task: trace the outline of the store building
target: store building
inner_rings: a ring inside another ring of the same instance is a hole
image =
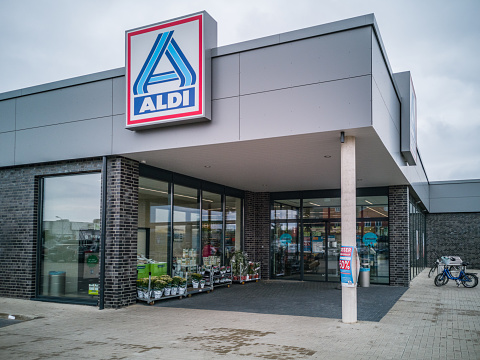
[[[262,278],[339,282],[339,250],[342,242],[341,169],[340,147],[345,137],[355,138],[357,245],[362,260],[371,264],[371,283],[405,286],[426,266],[430,249],[456,254],[480,268],[480,180],[430,183],[416,146],[416,99],[410,72],[392,72],[373,14],[217,48],[215,23],[206,13],[203,68],[176,66],[174,53],[184,45],[180,36],[163,49],[169,61],[152,51],[148,58],[158,60],[144,77],[129,74],[142,67],[127,56],[127,67],[0,94],[0,296],[97,304],[116,309],[136,302],[137,254],[156,260],[168,274],[204,263],[227,264],[234,250],[244,250],[253,261],[261,262]],[[187,89],[180,103],[177,97],[164,103],[141,92],[161,82],[195,84],[202,76],[206,82],[202,109],[193,109],[183,122],[174,123],[178,113],[162,117],[158,111],[200,103]],[[133,37],[147,32],[137,29],[127,33],[127,48],[134,49]],[[155,67],[161,61],[175,69],[154,75]],[[154,112],[154,122],[144,125],[139,113]],[[138,106],[133,97],[142,95]],[[135,85],[134,95],[126,94]],[[184,75],[189,68],[193,76]]]

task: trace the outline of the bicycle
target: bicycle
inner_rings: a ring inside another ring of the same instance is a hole
[[[463,262],[460,269],[458,266],[445,266],[442,272],[435,277],[434,282],[436,286],[442,286],[448,283],[449,280],[455,280],[458,288],[461,284],[467,288],[475,288],[478,284],[478,278],[475,273],[466,273],[465,270],[466,266],[470,263]],[[459,274],[456,277],[452,275],[451,270],[459,270]]]
[[[435,263],[432,266],[428,274],[428,278],[430,278],[433,273],[437,272],[438,268],[439,265],[441,261],[440,260],[440,256],[435,252],[432,253],[435,255],[436,259]]]

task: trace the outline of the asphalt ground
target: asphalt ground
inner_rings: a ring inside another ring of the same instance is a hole
[[[190,298],[177,299],[173,298],[154,302],[156,307],[168,307],[186,309],[197,309],[223,311],[230,311],[265,314],[316,317],[338,319],[342,319],[342,292],[338,283],[307,282],[276,280],[254,282],[248,282],[243,285],[234,283],[229,288],[225,286],[218,287],[208,294],[201,293],[195,294]],[[357,318],[361,321],[380,321],[406,291],[407,287],[397,287],[381,285],[371,285],[371,287],[357,288]]]
[[[316,284],[288,282],[275,284],[276,290],[266,281],[215,289],[211,294],[199,294],[183,300],[170,300],[151,306],[140,304],[116,310],[111,309],[99,310],[94,307],[4,298],[0,298],[0,313],[21,315],[25,320],[0,328],[0,359],[42,360],[47,359],[102,359],[107,360],[130,359],[206,359],[210,360],[225,359],[257,360],[270,359],[294,360],[299,359],[379,359],[445,359],[480,360],[480,285],[472,289],[457,286],[451,281],[443,287],[436,287],[426,269],[413,280],[411,285],[388,311],[379,321],[361,320],[365,314],[362,303],[371,295],[367,308],[383,307],[375,296],[382,297],[381,291],[389,287],[358,288],[359,321],[353,324],[345,324],[339,318],[317,316],[321,308],[331,308],[330,315],[336,306],[325,303],[330,295],[333,299],[341,294],[341,290],[315,288]],[[230,302],[228,310],[184,308],[192,303],[213,302],[216,308]],[[257,303],[250,300],[257,288],[255,297],[273,296]],[[294,308],[309,315],[286,314]],[[297,306],[286,306],[287,302],[282,296],[288,297]],[[263,303],[270,304],[271,308],[255,309]]]

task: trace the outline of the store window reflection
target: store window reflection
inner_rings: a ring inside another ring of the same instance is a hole
[[[138,208],[139,214],[137,252],[137,256],[140,267],[139,270],[145,270],[145,276],[150,272],[154,275],[168,274],[168,265],[170,222],[170,217],[169,184],[166,182],[140,177],[139,182],[139,204]],[[151,264],[147,269],[144,264]]]
[[[174,204],[173,225],[173,262],[175,267],[175,271],[174,275],[185,276],[185,272],[193,270],[200,264],[201,253],[200,240],[200,213],[199,190],[192,188],[178,185],[174,185],[174,193],[173,200]]]
[[[204,191],[202,193],[202,260],[204,265],[221,265],[223,252],[223,222],[222,199],[222,195]]]
[[[70,298],[95,303],[98,297],[100,252],[100,225],[101,173],[51,177],[42,178],[43,195],[41,240],[39,295],[44,296]]]
[[[370,281],[373,283],[380,283],[389,284],[389,249],[388,226],[388,196],[368,196],[366,197],[357,197],[357,246],[361,264],[368,264],[370,269]]]
[[[225,201],[225,264],[230,264],[231,257],[235,251],[239,251],[242,249],[241,236],[243,227],[242,222],[242,199],[230,196],[225,196]]]

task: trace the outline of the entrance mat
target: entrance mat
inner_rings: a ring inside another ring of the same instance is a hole
[[[255,313],[329,318],[341,319],[342,301],[341,296],[342,292],[338,283],[303,282],[297,281],[269,280],[256,283],[246,283],[245,285],[233,284],[230,288],[224,287],[217,288],[208,294],[204,293],[194,295],[190,298],[161,300],[155,302],[155,307],[166,307]],[[408,288],[382,285],[373,285],[369,288],[357,288],[357,317],[359,321],[370,321],[379,322],[388,312]]]

